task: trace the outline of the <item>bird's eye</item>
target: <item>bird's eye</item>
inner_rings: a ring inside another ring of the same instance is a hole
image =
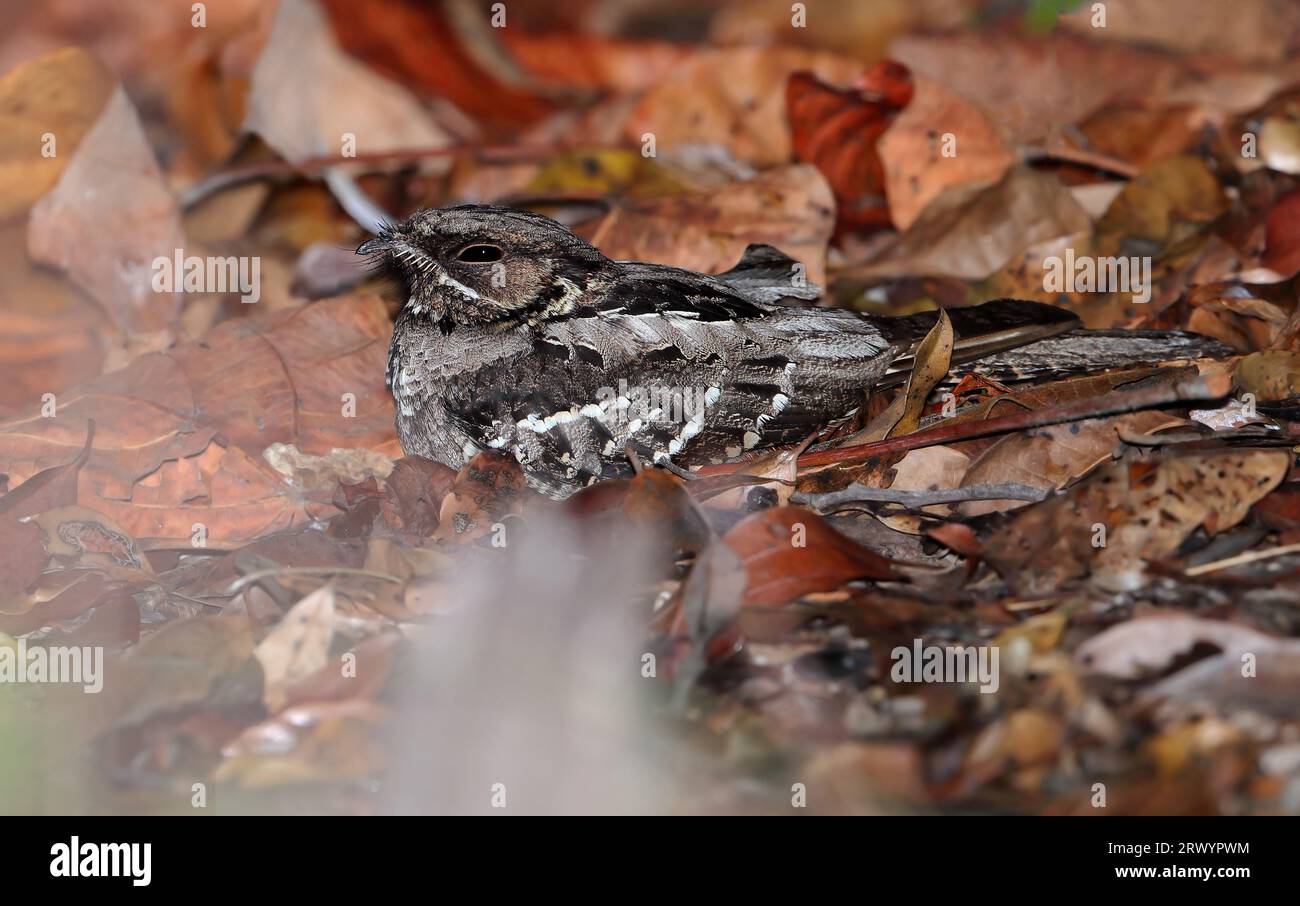
[[[503,256],[503,250],[495,245],[481,244],[474,244],[462,249],[457,256],[458,260],[468,263],[487,263],[499,261]]]

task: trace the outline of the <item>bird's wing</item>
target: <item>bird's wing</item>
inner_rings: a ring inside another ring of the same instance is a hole
[[[814,302],[820,295],[820,286],[807,280],[805,266],[772,246],[764,244],[750,244],[739,261],[732,269],[717,275],[716,279],[736,290],[744,297],[752,301],[767,302],[794,299]]]
[[[604,333],[586,333],[571,321],[548,323],[546,332],[535,334],[530,349],[516,356],[495,361],[458,378],[454,399],[448,402],[448,413],[479,448],[512,452],[524,466],[534,484],[557,495],[597,480],[631,474],[628,448],[649,463],[673,458],[702,430],[708,411],[717,404],[719,393],[686,381],[666,379],[673,371],[660,369],[651,350],[635,366],[621,356],[626,350]],[[676,347],[667,346],[674,351],[671,365],[680,364]]]
[[[462,415],[472,437],[476,425],[482,446],[511,449],[535,471],[541,469],[578,483],[627,472],[624,449],[631,446],[644,460],[688,464],[727,458],[754,447],[796,442],[853,408],[897,352],[865,318],[832,309],[795,307],[749,299],[720,279],[655,265],[628,265],[613,288],[579,304],[563,317],[540,322],[533,329],[532,349],[474,378],[481,386],[460,395],[475,402]]]

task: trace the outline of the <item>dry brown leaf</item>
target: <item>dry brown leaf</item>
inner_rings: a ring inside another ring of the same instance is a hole
[[[975,280],[990,276],[1019,252],[1034,244],[1091,229],[1090,218],[1055,175],[1015,166],[994,186],[963,185],[950,188],[932,200],[904,234],[864,265],[847,271],[846,275],[867,278],[921,275],[943,275]]]
[[[486,6],[411,3],[407,0],[373,0],[361,6],[351,0],[325,0],[320,4],[330,18],[335,37],[347,54],[367,64],[359,68],[373,79],[380,72],[428,98],[444,99],[479,121],[498,129],[530,123],[554,109],[552,102],[535,92],[527,77],[506,53],[498,31],[516,32],[517,28],[497,29],[490,27],[496,9]],[[519,12],[512,7],[509,11],[511,23]]]
[[[0,518],[0,611],[9,612],[9,606],[2,602],[24,593],[41,575],[49,561],[49,556],[43,545],[44,535],[40,528],[31,522],[21,523],[11,518]]]
[[[984,783],[1010,769],[1021,769],[1048,764],[1057,758],[1065,738],[1065,725],[1058,717],[1036,708],[1022,708],[1007,714],[981,732],[966,754],[964,768],[970,781]]]
[[[253,653],[264,670],[263,699],[269,712],[276,713],[287,703],[287,689],[327,667],[331,643],[335,629],[335,590],[332,584],[326,584],[299,601],[258,645]]]
[[[1269,212],[1266,224],[1266,250],[1261,262],[1266,267],[1284,276],[1291,276],[1300,271],[1300,190],[1287,193],[1280,197]]]
[[[1242,625],[1179,614],[1155,614],[1118,624],[1088,640],[1075,651],[1075,661],[1085,670],[1113,678],[1133,680],[1157,675],[1199,647],[1218,648],[1218,652],[1199,659],[1142,690],[1140,700],[1149,702],[1165,700],[1207,702],[1224,709],[1243,709],[1286,716],[1296,715],[1295,683],[1300,679],[1300,644],[1295,639],[1274,637]]]
[[[63,276],[33,263],[26,254],[26,224],[15,222],[0,228],[0,318],[5,328],[0,333],[0,361],[3,365],[3,378],[0,382],[0,418],[25,410],[47,393],[58,395],[73,386],[98,376],[104,368],[106,352],[118,338],[111,322],[100,307]]]
[[[1230,294],[1233,290],[1221,293],[1215,291],[1214,285],[1196,287],[1189,295],[1189,304],[1194,306],[1187,322],[1187,329],[1223,341],[1240,352],[1266,349],[1277,342],[1288,322],[1289,315],[1285,309],[1267,300]]]
[[[726,533],[722,541],[741,558],[748,576],[743,601],[744,605],[781,605],[811,592],[835,590],[849,580],[862,578],[897,579],[891,562],[842,535],[816,514],[797,507],[785,506],[762,510],[747,517]]]
[[[147,355],[58,399],[57,417],[19,417],[0,422],[0,469],[20,481],[53,463],[68,462],[85,442],[86,422],[93,416],[101,425],[86,469],[82,469],[78,502],[111,516],[142,544],[163,540],[191,544],[195,522],[205,525],[208,543],[240,541],[334,512],[332,489],[311,490],[294,486],[262,460],[265,449],[275,443],[293,444],[306,454],[328,454],[333,448],[360,448],[388,455],[397,451],[392,404],[382,379],[390,325],[380,301],[353,297],[332,300],[258,318],[224,322],[200,341],[179,346],[166,355]]]
[[[988,31],[936,35],[908,35],[895,40],[889,52],[919,75],[933,79],[977,104],[992,117],[1012,144],[1045,144],[1065,125],[1079,123],[1106,104],[1128,97],[1154,104],[1173,87],[1181,71],[1181,63],[1164,55],[1127,47],[1097,44],[1063,33],[1043,39],[1021,38]]]
[[[463,543],[476,540],[496,531],[499,538],[501,530],[495,529],[507,516],[520,512],[525,490],[525,479],[518,462],[514,457],[492,451],[480,451],[462,467],[451,489],[441,502],[435,539]]]
[[[417,456],[409,456],[394,461],[392,471],[385,480],[381,510],[388,523],[400,531],[424,537],[432,536],[438,526],[438,515],[442,501],[454,486],[457,472],[448,466]]]
[[[530,194],[553,195],[650,197],[676,194],[711,185],[662,157],[649,158],[632,149],[593,149],[561,154],[539,165],[536,174],[520,189]]]
[[[64,567],[95,568],[112,572],[118,569],[139,570],[150,575],[154,571],[141,553],[137,544],[125,529],[104,514],[85,507],[75,506],[62,506],[50,509],[32,518],[32,522],[40,527],[45,535],[45,551]]]
[[[753,179],[699,192],[648,199],[616,199],[610,212],[595,225],[580,231],[611,258],[651,261],[708,273],[722,272],[734,266],[750,243],[771,244],[807,267],[806,280],[821,285],[824,281],[826,247],[834,228],[834,200],[828,185],[817,169],[808,164],[770,169]]]
[[[1281,62],[1291,49],[1287,37],[1300,31],[1300,10],[1293,4],[1276,0],[1236,0],[1229,4],[1214,0],[1127,0],[1106,18],[1104,27],[1095,27],[1091,3],[1059,16],[1060,25],[1094,40],[1162,48],[1175,53],[1191,56],[1226,56],[1262,62]]]
[[[905,391],[905,402],[903,411],[899,419],[886,434],[887,438],[911,433],[917,430],[928,399],[935,386],[946,376],[950,365],[954,342],[954,333],[950,318],[942,308],[935,324],[918,345],[915,354],[916,365],[909,375]]]
[[[1108,106],[1093,114],[1078,129],[1094,151],[1126,161],[1144,169],[1162,159],[1189,152],[1204,138],[1204,130],[1210,125],[1209,118],[1203,110],[1193,107],[1151,108],[1143,106]]]
[[[288,699],[285,709],[313,702],[360,700],[374,701],[384,689],[395,665],[395,661],[405,637],[399,632],[387,631],[361,640],[336,663],[327,663],[325,667],[286,690]]]
[[[1058,490],[1110,457],[1120,439],[1120,433],[1149,434],[1189,423],[1184,419],[1157,411],[1144,411],[1102,419],[1092,419],[1046,427],[1001,438],[972,462],[961,482],[961,486],[1007,482],[1045,490]],[[965,516],[970,517],[1027,506],[1024,500],[982,500],[963,502],[956,508]]]
[[[898,35],[918,27],[937,29],[958,27],[976,12],[977,5],[967,0],[932,2],[924,0],[875,0],[869,3],[847,3],[834,6],[834,15],[822,15],[820,9],[805,17],[802,27],[792,28],[792,5],[761,0],[732,0],[721,5],[710,21],[710,36],[722,45],[751,45],[788,44],[833,50],[869,62],[886,57],[889,42]]]
[[[1276,401],[1300,396],[1300,354],[1281,350],[1270,350],[1253,353],[1245,357],[1236,365],[1235,378],[1242,391],[1253,394],[1259,401]]]
[[[93,425],[88,425],[79,451],[70,455],[65,463],[52,466],[27,478],[17,487],[0,498],[0,517],[11,519],[23,519],[56,507],[71,505],[76,502],[79,473],[88,461],[94,438]]]
[[[847,85],[861,72],[861,63],[848,57],[788,47],[705,50],[672,70],[638,101],[622,126],[626,140],[641,145],[646,134],[653,134],[658,150],[684,145],[721,143],[733,157],[758,167],[769,167],[786,163],[791,158],[791,142],[786,118],[784,89],[789,76],[796,71],[809,70],[825,83]]]
[[[824,83],[808,72],[794,72],[785,87],[794,159],[815,165],[830,184],[837,203],[837,234],[880,228],[890,225],[890,209],[886,203],[884,174],[876,143],[901,108],[909,103],[913,90],[910,74],[900,65],[886,59],[866,73],[860,81],[874,90],[859,88],[845,90]]]
[[[1228,202],[1218,181],[1201,157],[1185,155],[1156,162],[1124,187],[1096,227],[1096,251],[1102,256],[1130,254],[1124,250],[1128,244],[1135,243],[1142,249],[1159,248],[1186,231],[1208,222],[1225,210]]]
[[[205,700],[217,681],[235,672],[248,663],[254,652],[252,626],[246,617],[202,616],[170,622],[146,637],[119,660],[111,659],[106,663],[105,696],[109,701],[99,718],[118,726],[137,723],[155,714]]]
[[[1041,384],[1033,384],[995,395],[977,404],[963,407],[952,417],[953,421],[982,420],[1006,415],[1022,409],[1033,409],[1088,399],[1148,386],[1145,382],[1175,382],[1192,374],[1187,370],[1170,367],[1151,366],[1076,376]],[[974,458],[998,441],[994,437],[961,442],[957,447]]]
[[[343,154],[345,136],[352,135],[356,154],[408,149],[445,147],[451,140],[406,88],[383,77],[339,48],[323,11],[309,0],[281,0],[269,39],[253,71],[244,129],[257,134],[289,161],[298,162],[316,156],[334,157]]]
[[[1023,594],[1048,594],[1065,582],[1091,574],[1105,588],[1134,589],[1144,585],[1144,562],[1171,556],[1191,532],[1202,526],[1212,535],[1239,523],[1255,503],[1281,481],[1290,467],[1291,455],[1281,450],[1228,450],[1195,455],[1168,456],[1149,462],[1119,462],[1104,467],[1060,496],[1027,507],[1016,519],[993,534],[985,546],[985,554],[1014,589]]]
[[[32,208],[27,247],[32,259],[65,270],[71,279],[102,306],[124,332],[168,336],[181,307],[178,293],[155,291],[153,263],[157,258],[169,259],[186,246],[178,206],[167,185],[135,111],[121,86],[113,91],[100,116],[76,148],[53,189]]]
[[[545,81],[549,85],[572,85],[607,91],[630,93],[653,88],[677,66],[697,52],[692,47],[671,42],[629,39],[564,31],[538,33],[523,29],[500,29],[501,41],[514,60],[532,75]]]
[[[875,145],[886,175],[885,187],[891,220],[899,230],[906,230],[917,220],[926,204],[950,187],[972,183],[985,184],[997,181],[1016,160],[1015,154],[1005,146],[996,126],[980,108],[931,79],[917,78],[913,99]],[[953,137],[952,155],[943,153],[948,133]]]
[[[283,476],[297,489],[308,496],[320,498],[326,493],[332,496],[339,485],[359,485],[368,480],[375,481],[386,478],[393,469],[394,460],[384,453],[363,448],[333,448],[325,455],[304,454],[292,444],[277,444],[267,446],[262,456],[269,466]]]
[[[114,90],[114,79],[110,71],[92,54],[78,47],[53,51],[22,64],[0,78],[0,222],[22,213],[54,186],[86,134],[99,119]]]
[[[670,545],[669,554],[698,553],[708,544],[711,533],[700,517],[680,479],[661,469],[644,468],[629,481],[622,507],[628,522],[644,531],[647,538],[652,538]]]
[[[1198,643],[1211,645],[1232,656],[1248,652],[1258,653],[1281,646],[1299,649],[1295,641],[1268,635],[1243,625],[1180,614],[1160,614],[1124,621],[1090,638],[1075,650],[1074,661],[1088,671],[1119,679],[1135,679],[1167,669],[1179,656],[1189,653]]]
[[[1293,174],[1300,174],[1300,121],[1275,117],[1266,117],[1260,127],[1258,136],[1260,160],[1269,168],[1276,171]]]

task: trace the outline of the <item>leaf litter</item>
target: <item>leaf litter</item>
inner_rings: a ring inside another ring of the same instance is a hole
[[[156,4],[113,20],[82,0],[20,13],[0,43],[0,224],[9,250],[0,280],[0,657],[81,646],[102,652],[102,699],[69,685],[2,684],[0,719],[27,743],[0,764],[0,802],[7,811],[190,812],[193,783],[210,783],[221,811],[486,811],[462,791],[505,771],[521,811],[787,812],[792,782],[809,784],[818,812],[992,809],[1086,814],[1101,782],[1113,813],[1281,813],[1300,812],[1297,693],[1300,688],[1300,365],[1296,30],[1276,27],[1262,4],[1135,2],[1105,30],[1067,13],[1044,33],[1002,4],[954,0],[928,26],[909,4],[863,5],[834,26],[787,30],[754,3],[689,3],[697,33],[682,35],[676,2],[636,19],[582,4],[515,11],[505,30],[430,6],[283,0],[276,11],[236,3],[195,30],[189,4]],[[899,316],[1016,295],[1070,307],[1093,329],[1192,329],[1224,342],[1237,357],[1085,374],[988,375],[952,362],[952,325],[941,316],[904,387],[864,388],[860,409],[794,448],[677,474],[649,467],[556,504],[528,490],[514,458],[483,453],[459,470],[401,453],[383,371],[397,295],[347,258],[377,217],[484,199],[525,205],[562,218],[608,254],[719,272],[759,241],[801,260],[828,304]],[[150,262],[177,254],[258,258],[262,301],[244,305],[236,286],[156,292]],[[1149,258],[1152,295],[1046,284],[1044,268],[1063,254]],[[998,654],[996,683],[925,673],[926,651]]]

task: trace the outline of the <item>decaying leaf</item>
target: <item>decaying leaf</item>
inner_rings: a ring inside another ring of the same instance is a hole
[[[1053,590],[1060,582],[1092,575],[1104,586],[1133,589],[1144,584],[1144,562],[1171,556],[1191,532],[1201,526],[1211,535],[1236,525],[1256,502],[1281,481],[1290,466],[1290,453],[1276,451],[1229,450],[1156,459],[1151,462],[1119,462],[1103,467],[1062,495],[1028,507],[1015,520],[989,538],[984,551],[1011,585],[1028,595]]]
[[[254,653],[252,626],[245,617],[202,616],[170,622],[145,638],[117,662],[109,661],[105,689],[112,706],[103,716],[118,726],[136,723],[157,713],[202,701],[208,696],[217,682],[232,675],[248,662]]]
[[[263,697],[268,710],[274,714],[287,702],[286,689],[326,667],[335,628],[335,588],[326,584],[297,603],[258,645],[253,653],[262,667],[264,679]]]
[[[1052,426],[1000,438],[973,461],[961,481],[962,487],[999,482],[1012,482],[1026,487],[1058,490],[1112,456],[1123,432],[1132,435],[1145,435],[1188,423],[1182,419],[1156,411],[1147,411],[1102,419],[1092,419]],[[959,504],[959,511],[968,517],[1025,505],[1025,501],[985,500]]]
[[[391,472],[385,482],[385,494],[381,503],[382,512],[390,524],[402,531],[419,536],[431,536],[437,528],[441,503],[454,486],[457,475],[456,471],[445,465],[417,456],[409,456],[395,461]]]

